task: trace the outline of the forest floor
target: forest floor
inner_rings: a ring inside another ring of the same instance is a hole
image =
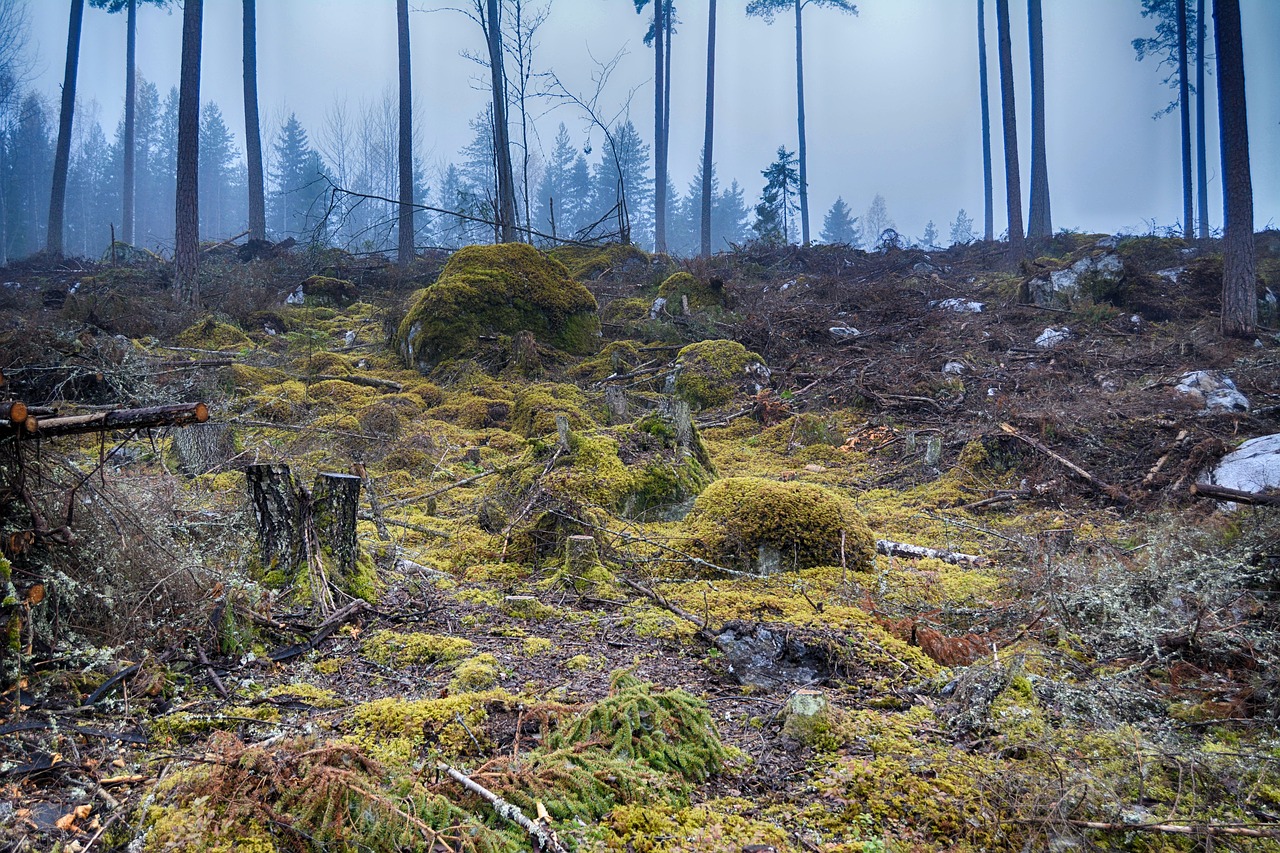
[[[419,372],[391,345],[416,291],[436,280],[444,255],[399,271],[378,260],[322,250],[242,260],[224,246],[205,255],[201,286],[210,313],[179,309],[168,299],[169,266],[139,254],[127,265],[32,260],[0,271],[0,396],[66,414],[204,400],[212,415],[202,427],[43,439],[0,437],[0,560],[5,638],[0,704],[0,850],[506,850],[745,851],[1280,849],[1280,509],[1198,499],[1191,489],[1207,468],[1246,439],[1280,432],[1280,338],[1273,306],[1255,342],[1218,335],[1220,248],[1168,239],[1060,235],[1019,265],[991,244],[934,252],[750,246],[706,260],[676,261],[621,247],[563,250],[556,255],[597,300],[604,337],[582,356],[485,329],[466,355]],[[326,471],[360,475],[360,570],[344,581],[317,551],[294,576],[265,561],[246,493],[246,467],[284,463],[304,486]],[[692,496],[737,477],[765,495],[761,512],[785,537],[759,549],[744,531],[734,564],[707,556],[707,509]],[[718,376],[692,400],[692,439],[671,406],[693,361],[689,343],[734,340],[769,368]],[[1222,371],[1249,400],[1249,408],[1215,412],[1175,388],[1186,372]],[[1034,280],[1085,262],[1080,294],[1033,300]],[[651,469],[671,475],[668,502],[617,498]],[[1257,237],[1263,286],[1280,292],[1280,233]],[[451,768],[538,820],[533,833],[504,819]],[[786,501],[842,506],[849,537]],[[883,552],[870,556],[849,517],[864,520]],[[1052,348],[1036,344],[1047,328],[1070,330]],[[565,553],[591,537],[586,562]],[[909,557],[892,542],[936,550]]]

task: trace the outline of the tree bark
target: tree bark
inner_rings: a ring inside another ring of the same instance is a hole
[[[1024,252],[1024,239],[1021,204],[1020,174],[1019,169],[1015,96],[1013,75],[1008,0],[996,0],[1001,91],[1003,135],[1005,159],[1006,201],[1008,220],[1008,239],[1010,251],[1017,256]]]
[[[707,72],[703,159],[703,180],[701,200],[701,256],[710,257],[712,236],[711,231],[713,155],[715,55],[716,25],[716,0],[709,0],[708,21]]]
[[[256,0],[243,0],[243,94],[246,134],[246,152],[248,175],[248,239],[253,240],[266,240],[265,195],[258,99],[256,49]]]
[[[1190,240],[1194,238],[1194,212],[1192,182],[1190,108],[1188,70],[1188,34],[1186,10],[1187,0],[1176,0],[1176,11],[1178,51],[1179,97],[1182,169],[1183,209],[1182,225],[1185,239]]]
[[[1032,149],[1031,170],[1030,207],[1028,221],[1028,236],[1036,240],[1052,236],[1051,210],[1049,184],[1047,176],[1047,160],[1045,130],[1045,109],[1042,8],[1040,0],[1028,0],[1029,41],[1031,74],[1031,145]]]
[[[61,256],[63,252],[63,234],[65,203],[78,66],[78,57],[83,17],[84,0],[72,0],[70,8],[66,58],[61,102],[58,137],[56,145],[46,239],[46,249],[50,255]]]
[[[351,576],[355,569],[358,550],[356,527],[361,478],[355,475],[338,473],[319,473],[316,479],[311,496],[311,515],[319,547],[332,555],[333,565],[340,577],[336,584],[341,588],[346,588],[345,580]]]
[[[978,0],[978,37],[979,71],[982,135],[984,188],[984,241],[990,242],[994,241],[994,218],[992,161],[986,38],[985,33],[985,0]]]
[[[401,268],[407,268],[415,255],[414,234],[412,128],[412,94],[410,54],[410,37],[407,0],[397,0],[397,21],[399,108],[398,162],[399,179],[398,240],[397,262]]]
[[[665,37],[664,15],[666,0],[653,0],[654,18],[653,22],[655,61],[655,132],[654,153],[655,176],[654,180],[655,230],[655,253],[666,253],[666,201],[667,179],[666,170],[664,108],[664,93],[666,86],[664,57]]]
[[[128,0],[127,13],[125,111],[124,117],[122,213],[122,239],[124,243],[132,245],[134,241],[134,230],[136,154],[136,25],[137,0]]]
[[[180,300],[195,305],[199,301],[198,272],[199,211],[198,206],[198,165],[201,49],[203,0],[185,0],[183,15],[183,36],[181,56],[175,213],[175,287]]]
[[[178,431],[172,436],[181,471],[190,476],[197,476],[223,467],[234,454],[234,439],[229,425],[225,423],[205,423],[193,425]]]
[[[120,409],[86,414],[43,419],[38,421],[38,426],[32,437],[41,438],[81,434],[117,429],[142,429],[158,427],[183,426],[207,422],[208,409],[205,403],[191,403],[129,409]]]
[[[810,242],[807,173],[807,150],[805,130],[805,115],[803,69],[802,0],[795,0],[794,6],[795,14],[797,82],[797,112],[798,134],[799,188],[802,245],[808,246]]]
[[[246,468],[249,497],[256,521],[259,558],[263,572],[280,571],[288,583],[292,582],[305,556],[302,510],[304,499],[287,465],[281,464],[254,464]]]
[[[1257,320],[1256,265],[1253,231],[1253,202],[1250,166],[1241,24],[1239,0],[1214,0],[1215,37],[1218,61],[1218,91],[1224,199],[1224,272],[1222,298],[1221,333],[1229,337],[1248,337],[1254,334]]]
[[[1205,0],[1197,0],[1196,70],[1197,113],[1196,117],[1197,129],[1197,156],[1199,219],[1199,239],[1208,239],[1210,235],[1208,211],[1208,186],[1207,169],[1205,51],[1206,30],[1205,23]]]
[[[487,38],[490,62],[491,87],[493,108],[495,163],[497,172],[498,210],[498,239],[504,243],[515,242],[517,235],[514,182],[506,107],[506,79],[504,69],[499,0],[486,0]]]

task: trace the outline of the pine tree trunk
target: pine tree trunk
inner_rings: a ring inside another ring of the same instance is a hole
[[[708,27],[706,102],[703,155],[703,179],[701,203],[701,255],[705,258],[711,255],[712,229],[712,177],[714,165],[713,157],[714,101],[716,18],[716,0],[709,0]]]
[[[1192,180],[1190,115],[1188,68],[1188,34],[1186,14],[1186,4],[1189,0],[1175,0],[1177,7],[1176,17],[1177,21],[1179,92],[1182,168],[1183,210],[1182,224],[1185,239],[1190,240],[1194,237],[1194,218]]]
[[[984,240],[991,243],[994,239],[993,173],[992,161],[986,38],[985,33],[985,8],[984,0],[978,0],[978,45],[983,158],[984,192]]]
[[[797,82],[798,161],[799,165],[799,189],[802,245],[808,246],[810,242],[808,203],[807,160],[807,150],[805,130],[805,107],[804,102],[802,12],[803,0],[795,0],[794,6],[795,12]]]
[[[503,53],[499,1],[487,0],[487,32],[490,63],[494,129],[495,163],[497,171],[498,195],[498,239],[503,243],[515,242],[517,238],[514,183],[507,117],[506,80],[503,65]]]
[[[132,245],[134,241],[135,180],[136,164],[136,24],[137,0],[128,0],[127,11],[125,112],[124,117],[122,215],[122,229],[121,238],[124,243]]]
[[[83,17],[84,0],[71,0],[66,59],[61,104],[58,136],[56,146],[46,240],[47,253],[60,257],[63,252],[65,202],[77,77],[79,47]]]
[[[1218,91],[1224,201],[1224,270],[1221,325],[1222,335],[1232,337],[1248,337],[1254,334],[1257,320],[1256,264],[1253,234],[1253,202],[1250,166],[1242,40],[1239,0],[1214,0],[1215,39],[1218,63]]]
[[[265,190],[258,102],[256,47],[256,0],[243,0],[243,77],[246,138],[246,152],[248,175],[248,239],[253,240],[266,240]]]
[[[1032,148],[1031,169],[1030,206],[1028,221],[1028,237],[1035,239],[1042,239],[1052,236],[1049,183],[1047,176],[1047,160],[1045,130],[1043,35],[1041,0],[1028,0],[1029,39],[1031,74],[1031,144]]]
[[[664,14],[665,0],[653,0],[654,16],[653,22],[655,61],[655,103],[654,182],[654,202],[655,252],[662,253],[666,251],[666,195],[667,183],[666,172],[664,110],[664,91],[666,87],[664,56],[665,33],[664,28]]]
[[[1003,135],[1005,158],[1006,198],[1008,221],[1008,239],[1010,251],[1017,256],[1024,252],[1024,238],[1021,205],[1021,196],[1018,151],[1016,111],[1011,50],[1010,25],[1008,0],[996,0],[1001,91]]]
[[[1196,70],[1197,114],[1197,156],[1199,219],[1199,239],[1208,239],[1210,235],[1208,211],[1208,194],[1206,120],[1205,45],[1206,37],[1205,14],[1205,0],[1198,0],[1197,7]]]
[[[195,305],[199,301],[198,272],[199,211],[198,204],[199,87],[200,79],[203,0],[186,0],[184,5],[178,119],[175,220],[175,286],[181,300]]]
[[[293,581],[305,555],[305,545],[302,512],[304,498],[287,465],[281,464],[254,464],[246,468],[249,498],[256,522],[259,557],[263,573],[279,571],[287,584]]]
[[[398,266],[406,269],[415,255],[413,191],[412,118],[412,99],[410,53],[410,37],[407,0],[397,0],[397,29],[399,84],[399,123],[398,146],[399,196],[398,221]]]

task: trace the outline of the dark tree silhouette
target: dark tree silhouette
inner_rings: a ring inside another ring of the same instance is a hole
[[[1205,87],[1205,43],[1206,39],[1205,24],[1205,0],[1198,0],[1196,22],[1196,83],[1197,103],[1196,128],[1197,140],[1197,193],[1199,204],[1198,236],[1202,239],[1209,239],[1207,158]]]
[[[668,93],[669,85],[668,37],[670,33],[670,0],[656,0],[653,4],[653,21],[646,42],[651,37],[655,53],[655,71],[654,142],[653,151],[655,176],[654,217],[655,252],[667,251],[666,238],[667,189],[667,122],[669,103]],[[641,13],[650,0],[633,0],[637,13]]]
[[[412,101],[408,7],[407,0],[397,0],[398,86],[399,90],[398,137],[398,189],[399,193],[398,220],[398,265],[403,268],[408,266],[415,253],[414,236],[412,128]]]
[[[489,60],[493,109],[495,164],[497,171],[497,192],[498,234],[501,242],[506,243],[517,241],[517,231],[514,182],[506,109],[507,104],[505,75],[503,67],[503,53],[499,0],[487,0],[485,20]]]
[[[714,99],[716,29],[716,0],[709,0],[708,15],[707,79],[702,175],[713,175]],[[712,227],[712,205],[713,191],[712,180],[703,180],[701,190],[700,231],[700,240],[701,255],[708,258],[711,253]]]
[[[978,0],[978,47],[983,158],[984,192],[984,239],[989,242],[994,240],[993,172],[992,167],[991,138],[986,38],[985,9],[985,0]]]
[[[1186,0],[1176,0],[1177,41],[1182,170],[1183,202],[1183,227],[1185,239],[1189,240],[1194,237],[1190,115],[1189,83],[1188,78],[1188,32],[1186,8]]]
[[[1030,203],[1028,221],[1028,237],[1035,239],[1045,238],[1052,235],[1052,230],[1045,133],[1045,112],[1043,34],[1041,0],[1028,0],[1029,41],[1031,73],[1031,172]]]
[[[51,255],[60,256],[63,250],[63,236],[64,214],[78,63],[78,57],[84,6],[84,0],[72,0],[70,8],[66,59],[61,104],[58,138],[56,143],[49,211],[46,248]]]
[[[799,169],[798,187],[800,204],[801,236],[802,243],[807,246],[810,242],[808,203],[807,158],[803,72],[803,45],[802,12],[804,7],[810,4],[821,7],[831,7],[854,15],[858,13],[856,6],[846,0],[750,0],[746,10],[748,15],[764,17],[770,24],[778,13],[789,7],[794,8],[796,48],[796,57],[798,148],[797,152]]]
[[[183,31],[181,54],[177,139],[175,221],[175,287],[179,298],[194,305],[199,300],[198,271],[199,211],[198,200],[198,184],[200,109],[199,90],[200,78],[203,0],[184,0]]]
[[[1010,250],[1016,254],[1021,254],[1024,249],[1024,238],[1021,205],[1021,195],[1017,140],[1017,125],[1013,75],[1008,0],[996,0],[1001,91],[1003,135],[1005,159],[1006,201],[1008,220],[1008,239]]]
[[[243,98],[245,115],[246,149],[248,180],[248,226],[250,239],[264,240],[266,235],[265,189],[258,101],[256,49],[256,0],[243,0]]]
[[[1224,202],[1224,272],[1222,298],[1221,332],[1224,336],[1247,337],[1254,335],[1257,317],[1256,263],[1253,233],[1253,209],[1240,9],[1238,0],[1214,0],[1213,7],[1218,68],[1218,91]]]

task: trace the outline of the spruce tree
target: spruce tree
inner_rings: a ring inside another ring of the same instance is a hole
[[[823,228],[821,235],[822,242],[830,244],[845,244],[857,248],[861,242],[861,232],[857,226],[858,218],[851,216],[851,210],[841,197],[838,197],[824,217]]]

